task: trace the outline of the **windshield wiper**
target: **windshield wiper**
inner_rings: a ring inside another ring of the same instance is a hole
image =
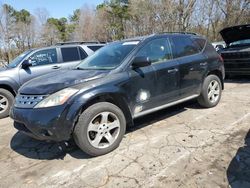
[[[78,67],[77,67],[73,70],[89,70],[84,68]]]

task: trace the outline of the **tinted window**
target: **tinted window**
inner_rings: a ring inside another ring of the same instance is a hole
[[[171,48],[169,42],[170,41],[166,38],[162,38],[164,39],[157,39],[150,42],[139,51],[137,55],[139,58],[139,56],[143,56],[148,57],[151,61],[152,63],[156,63],[165,61],[171,59],[172,59],[172,53]]]
[[[63,58],[63,62],[67,62],[80,60],[80,57],[79,56],[77,47],[69,47],[65,48],[61,48],[62,58]]]
[[[31,55],[29,59],[31,60],[32,66],[42,65],[51,64],[57,63],[57,53],[55,48],[53,49],[42,50],[37,52],[35,52],[32,56]]]
[[[201,51],[202,50],[203,50],[205,46],[206,42],[206,40],[201,38],[193,38],[193,40],[195,43],[196,44],[197,44]]]
[[[104,46],[86,46],[93,51],[96,51],[102,47]]]
[[[175,57],[181,57],[191,55],[198,53],[199,53],[199,48],[197,46],[190,38],[186,37],[182,37],[178,36],[179,37],[173,37],[173,41],[175,49]]]
[[[85,59],[87,56],[87,55],[82,48],[79,47],[80,57],[81,60]]]

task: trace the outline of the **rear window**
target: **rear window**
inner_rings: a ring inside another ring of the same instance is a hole
[[[175,58],[187,56],[195,54],[200,52],[199,46],[193,41],[188,37],[176,36],[177,37],[173,37],[174,49],[175,49],[174,56]]]
[[[80,57],[81,60],[85,59],[88,55],[87,55],[83,49],[79,47]]]
[[[88,48],[95,52],[96,51],[102,47],[104,46],[87,46]]]
[[[67,62],[80,60],[79,54],[78,52],[78,48],[76,47],[68,47],[66,48],[61,48],[62,58],[63,58],[63,62]]]
[[[205,46],[206,42],[206,40],[202,38],[192,38],[195,43],[199,46],[200,50],[203,50]]]

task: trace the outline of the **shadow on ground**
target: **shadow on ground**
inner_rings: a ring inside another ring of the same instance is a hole
[[[87,159],[91,157],[83,152],[77,147],[73,141],[69,141],[69,146],[67,147],[63,144],[41,141],[31,138],[21,132],[17,132],[12,138],[10,145],[12,149],[19,154],[29,158],[40,160],[46,160],[63,159],[68,154],[73,157],[79,159]],[[135,120],[135,126],[127,129],[127,133],[140,129],[156,122],[170,117],[183,112],[188,109],[185,108],[199,108],[199,105],[194,101],[190,101],[185,103],[169,108],[159,111]],[[61,149],[58,148],[61,147]]]
[[[36,159],[41,160],[46,160],[63,159],[68,154],[75,158],[83,159],[87,159],[91,157],[79,150],[73,141],[70,141],[68,147],[66,147],[64,143],[46,142],[33,139],[19,131],[12,137],[12,139],[10,145],[12,150],[28,158]]]
[[[245,144],[244,146],[239,148],[235,156],[230,163],[228,168],[227,171],[227,176],[229,184],[231,187],[232,188],[249,188],[250,186],[250,129],[245,138]]]

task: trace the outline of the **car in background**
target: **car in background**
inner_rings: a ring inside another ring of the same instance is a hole
[[[202,36],[186,33],[163,33],[119,41],[108,44],[89,57],[82,61],[75,69],[58,71],[32,80],[23,85],[20,89],[13,106],[10,115],[14,122],[15,128],[34,138],[59,142],[66,142],[73,137],[77,145],[84,151],[90,155],[95,156],[106,154],[118,147],[125,133],[126,127],[133,125],[133,120],[159,110],[193,99],[197,99],[200,105],[208,108],[216,106],[219,102],[223,88],[224,66],[221,58],[210,43]]]
[[[240,75],[250,75],[250,24],[246,25],[240,25],[226,28],[220,31],[220,33],[226,44],[226,47],[219,52],[224,60],[225,67],[225,71],[227,76]]]
[[[10,107],[12,106],[15,97],[18,90],[21,85],[30,80],[39,76],[52,72],[64,69],[69,69],[74,67],[81,62],[80,61],[84,59],[88,56],[93,54],[97,50],[105,45],[104,43],[94,42],[68,42],[64,43],[59,43],[54,46],[46,47],[45,48],[31,49],[23,53],[17,57],[9,64],[5,64],[0,70],[0,118],[8,117]]]
[[[220,42],[215,42],[211,43],[216,50],[217,52],[221,50],[226,47],[226,43],[223,41],[218,41]]]

